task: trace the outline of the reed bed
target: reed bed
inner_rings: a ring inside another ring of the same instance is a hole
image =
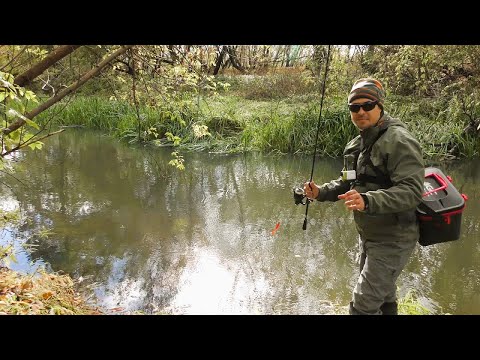
[[[151,143],[158,146],[174,145],[168,133],[179,137],[178,145],[185,150],[194,151],[232,152],[258,151],[277,154],[296,153],[312,154],[314,148],[320,109],[318,95],[302,93],[280,99],[263,99],[254,100],[240,96],[239,93],[224,93],[213,96],[189,95],[176,102],[170,102],[155,107],[142,105],[137,109],[126,102],[97,97],[76,97],[54,119],[55,123],[62,126],[80,125],[89,128],[98,129],[131,143]],[[410,97],[393,96],[386,104],[386,111],[404,121],[422,145],[425,159],[440,159],[471,158],[480,155],[480,136],[464,133],[465,121],[452,103],[442,99],[414,99]],[[319,156],[337,157],[341,155],[347,142],[358,134],[350,119],[343,97],[329,97],[325,101],[320,122],[317,150]],[[55,109],[51,108],[39,118],[44,123],[50,120]]]

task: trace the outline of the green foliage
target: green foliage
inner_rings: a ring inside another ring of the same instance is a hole
[[[2,246],[0,244],[0,268],[2,265],[8,267],[11,262],[17,262],[15,254],[13,245],[9,244]],[[8,211],[0,210],[0,228],[4,228],[11,224],[18,224],[19,220],[19,210],[12,211]]]
[[[179,170],[184,170],[185,168],[184,163],[184,159],[182,155],[181,155],[177,152],[172,152],[171,154],[173,158],[173,159],[169,161],[169,165],[171,165],[175,167]]]
[[[219,136],[229,136],[234,135],[239,132],[243,129],[242,125],[236,118],[222,117],[213,116],[205,120],[206,126],[207,130],[208,129]]]
[[[480,46],[467,46],[407,45],[405,46],[378,46],[376,51],[372,56],[377,66],[374,75],[382,79],[391,92],[401,95],[432,96],[440,96],[449,95],[451,89],[459,89],[466,90],[469,85],[478,86],[480,71],[479,61],[480,55]]]
[[[399,95],[390,97],[386,104],[390,114],[395,117],[398,117],[406,123],[412,132],[420,142],[426,159],[449,159],[478,156],[480,153],[479,141],[480,139],[478,135],[466,133],[464,129],[468,122],[469,118],[462,104],[464,101],[455,96],[449,99],[445,97],[429,98],[404,97]],[[474,113],[471,117],[476,117]]]
[[[409,290],[405,296],[398,302],[398,310],[399,314],[404,315],[432,315],[432,312],[420,304],[417,294],[413,290]]]
[[[312,103],[307,107],[293,107],[290,114],[284,115],[274,111],[267,115],[254,117],[251,121],[247,121],[245,129],[242,135],[242,144],[249,144],[250,148],[268,152],[293,153],[313,153],[316,139],[319,113],[319,104]],[[340,102],[332,105],[330,109],[324,108],[320,122],[320,129],[317,147],[317,154],[321,156],[329,156],[333,157],[341,155],[344,146],[355,134],[355,129],[350,120],[348,112]]]
[[[238,151],[258,150],[277,153],[296,152],[312,153],[313,149],[326,56],[326,46],[302,47],[302,59],[299,46],[236,47],[238,59],[248,71],[245,75],[213,77],[208,71],[213,69],[219,48],[208,46],[137,46],[100,78],[91,80],[81,91],[85,94],[95,95],[72,100],[62,114],[59,122],[63,125],[79,124],[104,130],[131,143],[149,143],[156,146],[174,146],[165,133],[170,133],[181,138],[180,148]],[[479,150],[478,133],[465,133],[464,128],[478,117],[480,98],[477,89],[480,76],[480,46],[367,45],[347,47],[333,46],[327,81],[326,94],[319,141],[319,155],[338,156],[347,140],[357,133],[345,108],[346,97],[353,81],[359,77],[375,76],[383,82],[387,90],[386,108],[388,112],[406,122],[425,146],[425,157],[452,158],[478,156]],[[111,47],[103,46],[83,50],[77,54],[82,65],[94,63],[109,53]],[[286,58],[297,61],[298,67],[282,67]],[[135,73],[135,102],[132,89],[134,69]],[[43,118],[54,113],[52,108]]]
[[[6,267],[9,267],[11,262],[12,262],[16,263],[17,261],[14,251],[14,249],[12,245],[8,245],[4,246],[0,246],[0,264]]]
[[[180,137],[176,136],[169,132],[166,132],[165,135],[167,137],[168,141],[172,142],[174,146],[178,146],[179,145],[181,140]]]
[[[6,135],[0,134],[2,146],[1,153],[2,159],[8,153],[13,150],[17,150],[28,146],[33,150],[42,148],[42,143],[34,139],[35,135],[34,131],[40,129],[37,123],[27,118],[23,115],[26,111],[30,103],[38,103],[36,96],[32,91],[23,88],[14,84],[14,79],[13,75],[0,71],[0,114],[4,120],[4,127],[7,127],[20,119],[25,121],[26,125]],[[2,161],[2,169],[5,164]]]
[[[242,77],[241,85],[238,86],[238,91],[245,99],[256,100],[267,100],[287,98],[293,96],[307,94],[316,91],[314,79],[309,72],[296,70],[292,72],[286,72],[277,74],[260,76],[258,75],[247,75]]]
[[[64,126],[78,125],[105,131],[131,142],[148,142],[166,137],[167,132],[173,133],[180,136],[186,133],[185,127],[192,122],[196,112],[191,103],[184,102],[179,104],[154,107],[144,105],[139,107],[140,119],[138,119],[135,107],[126,102],[94,97],[80,97],[71,101],[68,107],[63,110],[62,117],[57,120],[58,124]],[[49,121],[59,104],[47,110],[39,116],[39,122]]]
[[[306,102],[301,98],[292,98],[282,101],[255,101],[243,99],[233,95],[223,96],[218,95],[213,97],[204,97],[197,108],[193,102],[183,102],[176,107],[158,107],[140,106],[140,138],[136,110],[126,102],[112,101],[99,98],[78,98],[70,102],[70,106],[64,110],[60,123],[64,125],[83,125],[107,131],[131,143],[150,143],[156,146],[179,146],[184,149],[237,152],[255,150],[280,153],[313,153],[319,113],[319,103],[317,98]],[[392,115],[403,120],[421,143],[426,158],[436,158],[451,159],[457,157],[470,157],[479,155],[479,146],[478,137],[465,134],[463,130],[467,118],[461,108],[461,104],[457,98],[448,101],[444,98],[431,98],[417,99],[413,97],[391,96],[386,102],[386,109]],[[317,151],[319,156],[340,156],[346,143],[358,133],[351,121],[343,96],[332,96],[324,101]]]

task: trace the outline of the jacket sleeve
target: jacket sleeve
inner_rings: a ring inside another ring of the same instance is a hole
[[[340,177],[337,179],[323,184],[318,188],[320,189],[319,194],[316,199],[321,202],[326,201],[330,201],[334,202],[339,200],[338,195],[342,194],[350,190],[352,181],[345,181]],[[356,155],[360,150],[360,136],[358,136],[351,140],[346,146],[344,150],[344,156],[349,155]]]
[[[326,201],[330,201],[334,202],[339,200],[338,195],[342,194],[350,190],[351,181],[344,181],[340,176],[337,180],[333,180],[318,187],[320,188],[319,194],[316,199],[321,202]]]
[[[415,208],[421,202],[423,190],[424,173],[424,165],[421,147],[417,140],[404,129],[400,128],[384,142],[387,170],[393,185],[389,188],[366,192],[369,203],[368,213],[375,214],[383,214],[399,212]]]

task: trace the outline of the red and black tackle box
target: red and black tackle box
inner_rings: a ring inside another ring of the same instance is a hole
[[[459,239],[460,235],[462,213],[465,207],[465,201],[469,198],[464,194],[460,194],[457,189],[453,186],[451,178],[447,176],[437,168],[429,167],[425,169],[424,192],[422,199],[422,203],[417,207],[417,216],[419,220],[420,234],[419,243],[423,246],[455,240]]]

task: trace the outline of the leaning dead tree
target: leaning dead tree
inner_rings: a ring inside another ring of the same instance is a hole
[[[56,103],[79,88],[86,82],[100,73],[103,68],[119,56],[125,53],[129,49],[133,47],[133,45],[129,45],[127,46],[123,46],[111,54],[92,69],[86,73],[77,81],[50,98],[39,106],[24,115],[24,117],[30,120]],[[27,121],[22,118],[19,118],[7,127],[0,130],[3,136],[7,135],[25,125]],[[4,154],[0,155],[4,157]]]
[[[23,73],[17,76],[14,81],[14,84],[23,87],[30,83],[33,80],[40,75],[47,69],[65,57],[70,54],[75,50],[81,46],[77,45],[62,45],[55,49],[49,54],[41,61],[36,64],[31,68]]]

